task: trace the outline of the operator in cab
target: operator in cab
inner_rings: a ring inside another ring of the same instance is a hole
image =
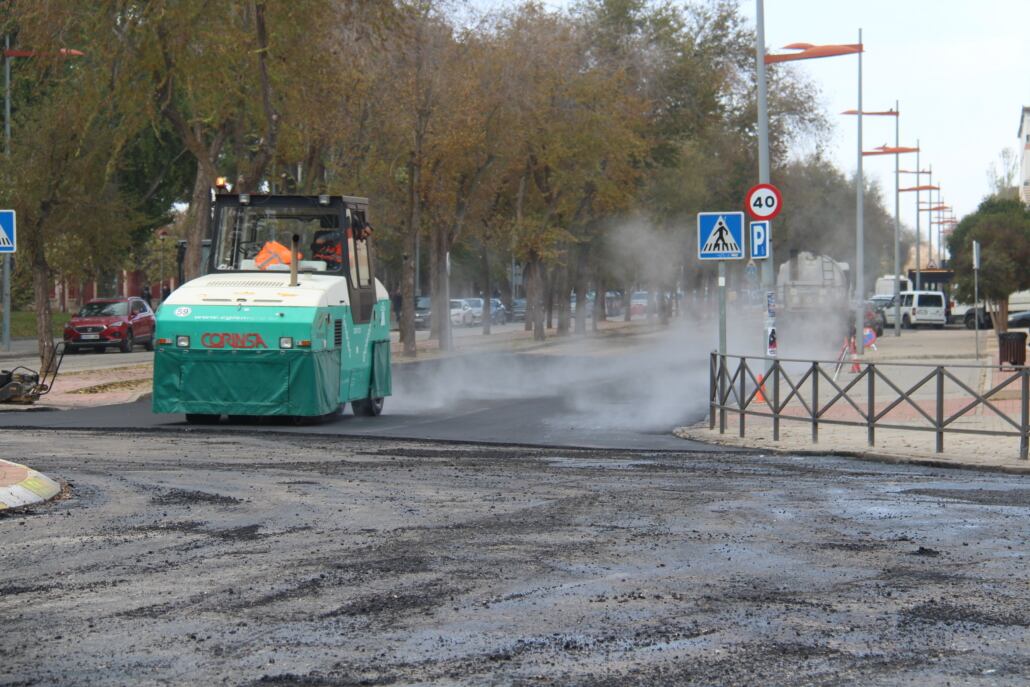
[[[339,269],[343,261],[343,257],[342,253],[343,249],[342,240],[339,231],[334,230],[332,231],[320,231],[315,234],[311,247],[313,258],[315,260],[320,260],[326,262],[326,271],[335,271]]]

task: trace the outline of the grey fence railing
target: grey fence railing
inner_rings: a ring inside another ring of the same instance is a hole
[[[812,443],[818,443],[820,425],[839,425],[865,428],[868,446],[875,446],[877,429],[928,431],[936,433],[936,452],[944,451],[944,438],[947,433],[1011,437],[1019,438],[1019,458],[1027,460],[1030,437],[1030,368],[971,365],[928,365],[916,363],[847,361],[843,379],[838,382],[843,362],[721,355],[714,351],[710,357],[710,429],[726,433],[729,415],[737,415],[740,437],[745,437],[746,417],[771,418],[774,441],[779,441],[781,421],[810,423]],[[982,393],[964,378],[972,375],[988,380]],[[893,380],[884,370],[894,369]],[[906,412],[911,418],[897,419]]]

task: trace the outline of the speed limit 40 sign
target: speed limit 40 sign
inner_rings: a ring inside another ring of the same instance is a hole
[[[746,197],[747,212],[756,220],[771,220],[779,214],[782,206],[782,197],[779,190],[771,184],[758,184],[749,190]]]

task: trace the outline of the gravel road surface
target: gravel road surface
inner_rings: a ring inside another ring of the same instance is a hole
[[[6,455],[69,482],[69,497],[26,512],[0,515],[0,685],[230,684],[235,685],[1025,685],[1030,674],[1030,595],[1026,572],[1030,479],[1006,475],[740,453],[683,453],[482,446],[273,433],[225,436],[205,432],[96,433],[4,431]]]

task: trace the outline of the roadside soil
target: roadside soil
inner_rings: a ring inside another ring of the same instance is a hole
[[[1,684],[466,685],[1024,685],[1030,672],[1030,596],[1025,576],[1030,477],[851,462],[833,458],[544,449],[236,433],[48,433],[45,445],[30,432],[6,431],[6,455],[68,482],[70,498],[0,517]]]

